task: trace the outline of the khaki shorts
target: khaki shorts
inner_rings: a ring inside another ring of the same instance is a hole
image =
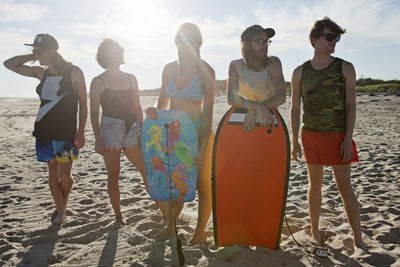
[[[103,116],[101,121],[100,128],[101,135],[104,143],[106,147],[111,148],[117,148],[128,147],[133,146],[139,143],[140,130],[139,121],[137,120],[131,127],[127,132],[125,128],[125,123],[123,119],[118,119],[110,117]]]

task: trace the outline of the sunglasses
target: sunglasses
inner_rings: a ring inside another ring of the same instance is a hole
[[[269,46],[270,45],[272,41],[270,39],[264,38],[260,38],[251,40],[252,41],[258,42],[256,43],[261,46],[265,45]]]
[[[324,33],[326,34],[322,34],[319,36],[324,36],[326,41],[331,42],[331,41],[336,40],[336,42],[339,42],[340,41],[341,35],[340,34],[336,35],[331,33]]]

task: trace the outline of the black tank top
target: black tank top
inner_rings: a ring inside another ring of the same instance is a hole
[[[40,106],[35,123],[33,135],[39,140],[44,141],[56,140],[61,141],[73,141],[76,134],[78,102],[78,97],[73,88],[71,77],[72,66],[67,67],[67,68],[62,76],[58,75],[51,75],[48,69],[45,72],[40,84],[37,86],[36,91],[39,96],[41,101]]]
[[[135,95],[134,94],[133,88],[130,77],[128,77],[130,82],[130,88],[122,90],[114,90],[106,88],[104,82],[100,77],[100,79],[103,84],[104,89],[101,96],[101,104],[104,117],[105,116],[124,120],[127,132],[135,121],[136,121],[135,108],[133,104]]]

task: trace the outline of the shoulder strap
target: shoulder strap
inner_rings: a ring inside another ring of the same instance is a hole
[[[105,83],[104,82],[100,75],[98,77],[101,82],[103,86],[103,89],[106,89]]]
[[[130,75],[130,74],[127,73],[127,74],[129,81],[131,89],[133,89],[132,79]]]
[[[46,79],[49,74],[49,68],[46,68],[43,74],[41,81],[42,82]]]

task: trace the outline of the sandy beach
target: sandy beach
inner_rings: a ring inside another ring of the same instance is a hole
[[[126,158],[122,158],[120,179],[121,209],[129,225],[120,227],[114,223],[114,217],[107,191],[107,175],[102,157],[94,152],[94,138],[89,119],[86,128],[86,143],[73,167],[74,184],[68,206],[69,213],[65,224],[61,228],[51,224],[50,216],[55,209],[48,185],[47,164],[35,162],[35,140],[31,135],[39,103],[39,99],[17,98],[0,98],[0,237],[0,266],[177,266],[176,239],[156,243],[153,237],[164,225],[155,203],[148,196],[139,173]],[[208,237],[205,243],[189,247],[188,242],[194,233],[197,217],[197,200],[186,204],[178,221],[179,235],[182,241],[187,266],[400,266],[400,133],[400,96],[378,96],[358,95],[357,100],[357,116],[354,139],[358,146],[360,163],[352,165],[352,183],[360,204],[363,236],[369,252],[354,251],[352,245],[352,234],[330,168],[326,168],[323,186],[323,199],[320,225],[329,253],[327,259],[313,255],[314,244],[311,238],[307,201],[308,178],[305,162],[291,162],[291,169],[286,212],[291,231],[302,247],[298,246],[290,234],[286,222],[283,228],[280,249],[276,251],[252,246],[216,247],[213,238],[211,215],[207,228]],[[215,131],[220,119],[228,108],[223,95],[215,98],[213,127]],[[290,96],[279,110],[290,129]],[[144,109],[154,104],[156,96],[141,96],[141,103]]]

